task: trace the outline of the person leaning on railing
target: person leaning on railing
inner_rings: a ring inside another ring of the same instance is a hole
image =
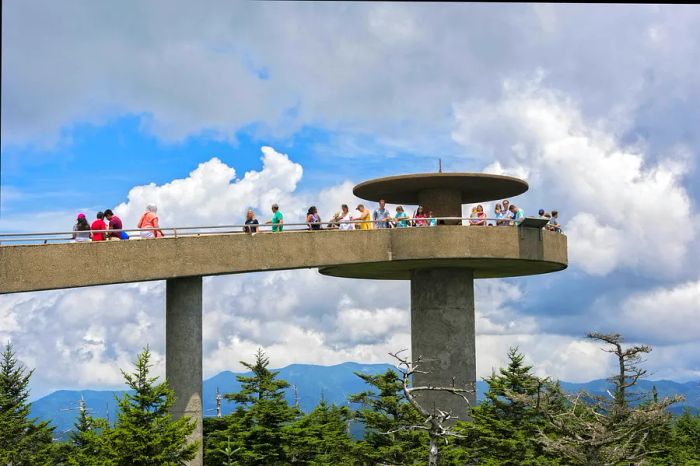
[[[512,222],[514,215],[510,209],[510,205],[509,201],[506,199],[502,201],[502,207],[503,205],[502,213],[504,221],[499,225],[505,226],[509,226],[514,224]]]
[[[369,230],[374,228],[371,221],[371,216],[370,212],[363,204],[359,204],[356,209],[360,212],[360,217],[353,217],[353,220],[358,220],[362,223],[357,224],[360,230]]]
[[[386,209],[385,204],[386,204],[384,199],[379,199],[379,206],[373,213],[373,219],[375,223],[375,228],[379,229],[390,228],[392,227],[389,221],[390,217],[390,212]]]
[[[321,219],[315,206],[311,206],[307,212],[306,221],[309,230],[321,230]]]
[[[103,219],[105,218],[103,212],[98,212],[96,215],[96,220],[91,224],[90,229],[94,231],[98,231],[99,232],[92,233],[92,241],[102,241],[106,240],[106,234],[98,230],[107,230],[107,226]]]
[[[551,216],[550,220],[549,225],[552,231],[560,233],[562,232],[560,222],[559,224],[558,217],[558,211],[554,210],[551,212]]]
[[[74,242],[89,242],[91,239],[90,225],[88,223],[84,214],[82,213],[78,213],[76,223],[73,228],[74,232],[72,238]]]
[[[259,222],[255,217],[253,210],[249,209],[247,212],[244,229],[244,233],[245,232],[250,234],[257,233],[258,229]]]
[[[409,222],[410,220],[403,207],[399,205],[396,208],[396,215],[392,218],[392,222],[395,228],[405,228],[409,227]]]
[[[104,212],[105,217],[109,222],[108,226],[108,230],[115,230],[108,233],[108,238],[114,238],[124,240],[128,240],[129,238],[128,234],[123,230],[123,225],[121,219],[115,215],[113,213],[111,209],[106,209]]]
[[[521,224],[525,217],[525,213],[524,209],[520,208],[517,206],[513,204],[511,204],[509,208],[510,212],[512,212],[513,216],[513,225],[518,226]]]
[[[417,227],[424,227],[428,226],[428,222],[427,218],[428,216],[423,206],[419,205],[417,208],[415,213],[413,217],[413,225]]]
[[[498,226],[508,226],[508,220],[506,220],[506,216],[502,208],[500,203],[496,203],[495,208],[495,218],[496,220],[495,225]]]
[[[157,210],[157,206],[149,204],[146,209],[146,210],[142,215],[136,228],[143,229],[140,233],[142,238],[156,238],[165,236],[159,228],[158,216],[156,214]]]
[[[333,225],[340,230],[346,231],[355,229],[355,225],[351,223],[352,219],[350,214],[348,204],[341,204],[341,212],[336,213],[336,214],[333,218]]]
[[[473,207],[471,213],[469,222],[471,226],[486,226],[486,215],[483,210],[483,206],[479,204],[475,207]]]
[[[273,214],[272,219],[265,224],[272,224],[272,232],[282,232],[284,227],[283,214],[279,210],[279,206],[275,202],[271,207]]]

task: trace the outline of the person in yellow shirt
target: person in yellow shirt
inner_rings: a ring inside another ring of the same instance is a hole
[[[369,210],[365,208],[363,204],[359,204],[356,209],[361,213],[358,217],[353,218],[353,220],[362,221],[362,223],[356,224],[356,228],[363,230],[369,230],[373,228],[371,218],[371,214]]]

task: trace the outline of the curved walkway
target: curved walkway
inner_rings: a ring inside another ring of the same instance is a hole
[[[475,278],[507,277],[553,272],[567,268],[567,241],[565,235],[532,228],[516,228],[440,226],[433,228],[414,228],[359,231],[295,231],[282,233],[234,234],[216,234],[197,237],[169,237],[152,240],[5,246],[0,249],[0,294],[189,277],[304,268],[319,268],[321,273],[341,277],[384,279],[410,279],[411,269],[454,267],[473,269]]]

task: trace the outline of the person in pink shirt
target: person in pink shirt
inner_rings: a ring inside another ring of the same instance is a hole
[[[426,212],[425,211],[424,207],[419,205],[414,215],[414,222],[415,226],[420,227],[424,227],[428,226],[428,216]]]
[[[142,229],[155,229],[153,230],[144,230],[140,232],[142,238],[154,238],[163,237],[164,235],[159,228],[157,212],[157,208],[155,205],[149,204],[146,210],[139,221],[137,228]]]
[[[482,205],[478,204],[475,209],[476,214],[475,219],[472,223],[472,225],[479,226],[486,226],[486,219],[487,217]]]

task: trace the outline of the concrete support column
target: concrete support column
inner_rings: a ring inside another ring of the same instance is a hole
[[[196,420],[196,426],[190,440],[199,440],[199,450],[194,460],[188,464],[192,466],[203,466],[202,385],[202,277],[185,278],[168,279],[166,286],[166,377],[170,387],[174,390],[176,401],[172,409],[173,416],[177,418],[186,415]]]
[[[426,189],[418,192],[419,202],[425,209],[432,211],[434,217],[462,217],[462,206],[461,193],[459,190],[443,189]],[[460,221],[446,221],[445,224],[460,224]]]
[[[422,360],[419,370],[427,371],[427,374],[413,374],[413,386],[422,386],[427,385],[449,387],[454,383],[455,387],[474,389],[476,380],[475,325],[473,278],[473,271],[468,269],[426,269],[413,271],[411,281],[411,326],[412,358],[415,362],[420,355]],[[463,420],[469,419],[468,405],[461,397],[445,392],[423,392],[420,396],[420,401],[429,411],[435,407],[449,412]],[[476,394],[472,393],[468,397],[471,405],[475,404]]]

